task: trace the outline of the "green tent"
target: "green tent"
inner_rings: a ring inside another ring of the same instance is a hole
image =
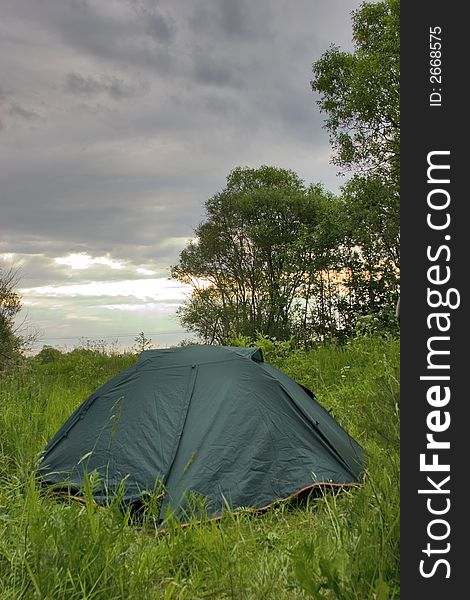
[[[363,450],[316,400],[312,393],[264,361],[260,349],[196,345],[187,347],[144,351],[135,365],[116,376],[94,392],[67,420],[46,447],[40,465],[39,475],[46,484],[63,485],[73,490],[81,488],[84,472],[97,471],[101,485],[93,492],[97,503],[106,503],[124,479],[126,503],[138,502],[161,481],[167,492],[160,511],[162,516],[169,505],[180,516],[184,514],[187,493],[191,491],[204,496],[209,516],[220,516],[225,506],[261,508],[319,484],[347,485],[361,482],[363,470]]]

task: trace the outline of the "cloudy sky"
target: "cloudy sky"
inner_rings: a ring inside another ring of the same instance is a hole
[[[168,345],[190,336],[179,327],[174,311],[189,293],[186,287],[168,279],[169,269],[203,217],[203,202],[223,188],[229,171],[237,166],[271,165],[295,170],[307,183],[320,182],[335,193],[344,182],[330,163],[328,137],[310,85],[312,63],[333,43],[351,50],[351,13],[360,3],[352,0],[27,0],[2,0],[0,11],[0,268],[19,267],[25,317],[40,332],[38,343],[70,348],[87,339],[130,344],[141,330],[157,345]]]

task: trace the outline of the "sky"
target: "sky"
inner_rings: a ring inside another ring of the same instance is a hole
[[[23,308],[19,319],[37,333],[36,349],[48,344],[64,349],[103,342],[110,346],[132,346],[137,335],[142,331],[154,347],[171,345],[193,337],[179,325],[175,312],[191,289],[169,278],[169,270],[204,217],[204,202],[223,189],[229,172],[236,167],[269,165],[293,170],[307,183],[319,183],[336,194],[344,182],[331,162],[331,149],[315,94],[311,91],[312,65],[332,43],[347,51],[352,49],[351,12],[359,7],[359,1],[343,0],[2,0],[0,13],[0,269],[17,268]]]

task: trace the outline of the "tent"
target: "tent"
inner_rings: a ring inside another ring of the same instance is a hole
[[[260,508],[320,484],[335,485],[357,484],[362,479],[364,454],[362,449],[318,402],[312,393],[272,366],[264,362],[261,349],[196,345],[187,347],[144,351],[135,366],[123,371],[94,392],[67,420],[45,448],[38,473],[44,483],[79,490],[85,473],[97,472],[100,484],[94,491],[94,500],[105,505],[124,479],[124,502],[137,503],[161,481],[166,491],[160,514],[164,515],[168,507],[181,517],[184,513],[189,491],[205,497],[207,514],[212,517],[221,515],[226,506]]]

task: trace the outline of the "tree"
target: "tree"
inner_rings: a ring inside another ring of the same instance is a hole
[[[334,44],[313,66],[314,78],[311,83],[313,90],[321,94],[318,102],[321,111],[327,113],[326,124],[335,153],[333,161],[342,168],[351,169],[367,177],[373,175],[394,184],[398,189],[400,146],[400,0],[386,0],[381,2],[365,2],[352,15],[354,53],[343,52]]]
[[[135,344],[134,345],[134,349],[136,353],[140,353],[150,349],[151,348],[152,340],[151,338],[147,338],[144,332],[140,332],[134,339]]]
[[[329,133],[334,152],[333,162],[343,169],[351,171],[354,175],[342,188],[344,205],[345,237],[343,247],[343,263],[345,272],[349,273],[345,283],[348,293],[341,299],[338,309],[351,332],[355,324],[351,320],[354,315],[375,315],[385,329],[394,326],[391,307],[395,304],[399,285],[400,253],[399,212],[400,139],[400,6],[398,0],[385,0],[381,2],[365,2],[352,15],[354,52],[348,53],[333,45],[313,66],[312,89],[320,94],[318,105],[326,115],[325,126]]]
[[[35,356],[35,360],[41,364],[47,364],[55,362],[60,359],[64,354],[58,349],[48,345],[43,345],[41,351]]]
[[[346,264],[354,275],[347,283],[350,298],[348,309],[350,313],[363,316],[370,315],[376,318],[381,330],[396,331],[396,321],[394,317],[394,310],[399,287],[400,257],[400,224],[399,197],[393,188],[386,186],[377,176],[367,178],[354,178],[343,187],[344,213],[346,230],[345,243],[347,250]]]
[[[14,269],[5,270],[0,267],[0,371],[4,369],[7,364],[20,349],[22,345],[22,339],[15,324],[15,319],[21,308],[21,297],[15,290],[18,283],[18,272]]]
[[[320,186],[307,186],[293,171],[265,166],[258,169],[236,167],[229,175],[225,189],[208,200],[205,205],[207,219],[195,229],[196,238],[181,252],[179,263],[171,268],[172,277],[193,286],[192,298],[179,309],[181,324],[208,342],[224,343],[234,334],[254,338],[260,333],[283,341],[308,330],[312,308],[312,301],[316,296],[318,285],[314,274],[331,266],[332,251],[338,244],[338,238],[333,234],[338,218],[329,219],[330,229],[324,228],[325,207],[334,204],[332,195],[326,194]]]

